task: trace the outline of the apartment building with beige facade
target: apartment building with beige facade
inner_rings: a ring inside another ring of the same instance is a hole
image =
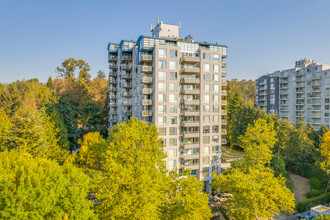
[[[281,119],[288,119],[294,123],[301,117],[308,123],[312,124],[317,131],[322,124],[326,124],[329,128],[330,124],[330,65],[326,65],[316,62],[312,59],[303,59],[295,62],[294,68],[276,71],[261,77],[256,82],[257,86],[256,90],[257,94],[256,99],[256,105],[266,109],[267,111],[272,112],[271,110],[275,109]],[[270,83],[267,87],[267,79]]]
[[[223,60],[227,55],[227,47],[223,45],[185,41],[179,38],[180,25],[173,25],[157,22],[156,26],[151,27],[152,37],[140,36],[137,41],[127,41],[123,40],[118,44],[109,43],[108,48],[109,67],[110,115],[110,126],[128,120],[133,116],[150,124],[154,124],[158,127],[160,138],[162,138],[167,155],[166,164],[169,171],[176,169],[181,172],[186,169],[190,169],[192,175],[205,182],[205,190],[208,191],[212,178],[212,173],[220,173],[220,164],[221,144],[225,144],[226,140],[221,136],[227,134],[225,117],[227,113],[224,109],[226,102],[226,93],[224,89],[226,82],[222,79],[228,75],[223,69],[227,64]]]

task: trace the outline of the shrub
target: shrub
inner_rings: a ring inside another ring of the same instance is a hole
[[[319,204],[323,204],[329,202],[330,200],[330,191],[329,193],[320,195],[303,201],[297,204],[297,211],[300,212],[304,212],[308,210],[309,208]]]
[[[321,189],[320,189],[316,190],[318,189],[313,189],[312,191],[307,193],[307,198],[312,198],[320,195],[324,193],[325,190],[323,188]]]
[[[312,189],[318,190],[322,188],[323,188],[323,182],[320,178],[314,177],[312,177],[309,181],[311,188]]]

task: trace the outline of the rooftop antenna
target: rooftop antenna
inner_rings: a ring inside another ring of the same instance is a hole
[[[157,18],[157,24],[159,24],[159,18]]]
[[[179,29],[181,29],[181,20],[179,23]]]
[[[151,23],[151,32],[153,29],[153,25]]]
[[[216,45],[218,45],[218,40],[216,40]]]

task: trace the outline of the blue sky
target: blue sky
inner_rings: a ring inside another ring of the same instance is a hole
[[[301,58],[313,58],[322,63],[330,64],[330,0],[216,0],[164,1],[152,0],[148,1],[112,0],[58,0],[54,1],[36,0],[25,1],[9,0],[0,0],[0,82],[6,82],[37,77],[42,81],[46,81],[49,76],[55,77],[55,69],[66,59],[71,57],[87,61],[91,65],[93,77],[98,70],[108,71],[106,48],[108,42],[118,42],[122,39],[135,40],[141,35],[150,35],[150,25],[156,23],[157,16],[165,23],[176,24],[182,22],[181,36],[192,35],[196,41],[218,42],[228,46],[227,70],[229,79],[233,78],[244,79],[254,79],[260,75],[280,69],[284,69],[292,67],[295,61]]]

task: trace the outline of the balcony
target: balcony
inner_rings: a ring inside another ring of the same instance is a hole
[[[181,72],[184,73],[200,73],[200,68],[198,67],[181,67]]]
[[[118,56],[114,55],[109,55],[109,62],[110,60],[113,61],[117,61],[118,60]]]
[[[153,72],[153,67],[151,66],[142,66],[142,72]]]
[[[127,105],[131,106],[132,105],[132,101],[130,101],[124,100],[123,103],[123,105]]]
[[[222,72],[221,76],[223,77],[227,77],[227,72],[223,71]]]
[[[117,103],[115,102],[110,102],[109,105],[112,106],[116,106]]]
[[[222,61],[221,66],[222,68],[226,68],[227,66],[227,62]]]
[[[122,58],[121,62],[122,60],[122,62],[125,61],[132,61],[132,56],[130,55],[123,55]]]
[[[185,95],[194,94],[199,94],[200,92],[200,90],[198,89],[187,90],[186,88],[186,90],[182,89],[181,92],[181,94],[187,94]]]
[[[143,88],[142,90],[142,94],[152,94],[153,92],[152,88]]]
[[[147,116],[151,116],[154,114],[152,113],[154,112],[145,110],[143,111],[142,112],[142,116],[147,117]]]
[[[109,68],[116,69],[117,68],[117,64],[115,63],[110,63],[109,66]]]
[[[223,119],[221,121],[221,125],[227,125],[227,120]]]
[[[140,60],[144,62],[148,62],[153,61],[153,56],[151,55],[145,54],[141,54]]]
[[[227,96],[227,91],[226,90],[222,90],[222,96]]]
[[[198,78],[182,78],[181,81],[181,83],[186,84],[199,84],[200,83],[200,79]]]
[[[115,80],[109,80],[109,84],[117,84],[117,81]]]
[[[113,86],[110,86],[109,91],[117,91],[117,87]]]
[[[148,84],[153,83],[153,79],[150,77],[143,77],[142,79],[142,83],[144,83]]]
[[[200,147],[199,142],[196,142],[192,143],[181,143],[180,146],[182,148],[186,148],[184,149],[191,148],[199,148]]]
[[[130,64],[125,64],[127,65],[122,65],[122,68],[126,70],[131,70],[132,69],[132,65]]]
[[[199,99],[196,99],[192,100],[181,100],[181,104],[188,105],[199,105],[200,104],[200,100]]]
[[[223,110],[221,111],[222,115],[227,115],[227,110]]]
[[[145,99],[142,101],[142,105],[152,105],[152,100],[150,99]]]
[[[221,134],[224,135],[228,134],[227,133],[227,129],[223,129],[222,127],[221,132]]]
[[[186,132],[181,132],[181,136],[185,137],[183,138],[199,137],[200,136],[199,131],[195,132],[194,132],[184,131]]]
[[[125,74],[121,77],[124,79],[132,79],[132,74]]]
[[[181,58],[181,62],[184,63],[196,63],[200,62],[200,58],[196,56],[185,56]]]
[[[131,88],[132,86],[132,84],[130,83],[123,83],[123,88]]]
[[[225,106],[227,105],[227,100],[222,100],[221,103],[224,107]]]
[[[181,121],[181,126],[187,127],[198,126],[200,125],[200,122],[198,121]]]
[[[124,91],[123,96],[126,97],[132,96],[132,93],[130,92],[125,92]]]
[[[132,114],[132,110],[124,110],[124,114]]]
[[[222,81],[222,85],[223,87],[228,85],[227,81]]]
[[[198,116],[200,114],[199,110],[195,111],[185,111],[181,110],[181,115],[184,116]]]
[[[227,144],[227,140],[225,139],[221,139],[221,143],[222,145],[226,145]]]
[[[114,95],[109,95],[109,98],[112,99],[116,99],[118,98]]]

